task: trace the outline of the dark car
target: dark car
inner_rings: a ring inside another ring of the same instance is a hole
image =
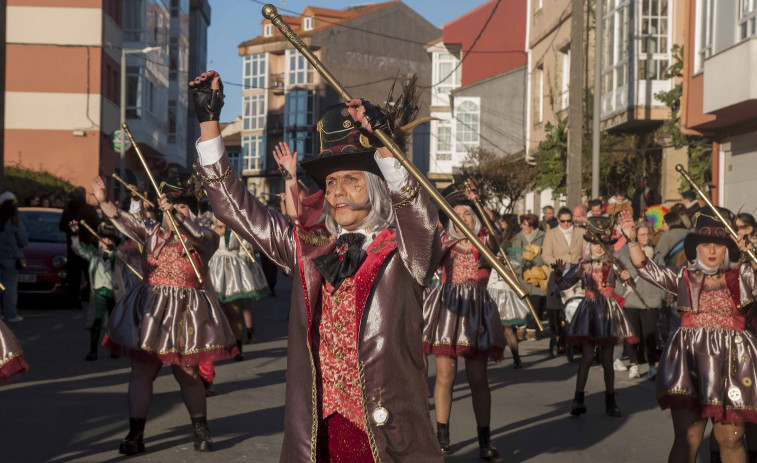
[[[66,293],[66,260],[67,249],[65,233],[59,230],[59,223],[62,213],[61,209],[47,208],[21,207],[19,211],[19,217],[29,236],[29,243],[23,250],[26,263],[25,267],[19,271],[18,280],[18,290],[19,294],[57,295]]]

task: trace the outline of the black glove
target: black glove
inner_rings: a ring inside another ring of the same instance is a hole
[[[223,85],[219,77],[219,89],[215,90],[211,88],[213,78],[209,78],[189,87],[193,97],[195,115],[200,123],[210,121],[219,121],[221,109],[224,104]]]
[[[365,118],[369,123],[373,131],[380,129],[386,132],[391,137],[391,130],[386,114],[377,106],[369,102],[368,100],[361,98],[362,104],[365,110],[364,115]]]

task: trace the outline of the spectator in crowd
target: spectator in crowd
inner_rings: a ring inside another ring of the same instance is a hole
[[[589,210],[588,217],[599,217],[605,215],[603,209],[604,209],[604,205],[602,201],[598,199],[592,199],[589,203]]]
[[[521,281],[530,295],[531,302],[539,319],[543,316],[546,306],[546,279],[549,273],[548,267],[544,267],[544,279],[540,280],[535,278],[537,270],[545,265],[542,254],[545,232],[538,228],[538,217],[534,214],[525,214],[520,217],[520,232],[512,239],[511,246],[516,251],[523,249],[522,260],[522,265],[519,270]],[[530,319],[526,327],[526,335],[529,340],[537,340],[537,326],[535,320]],[[520,328],[518,337],[522,339]]]
[[[39,196],[34,195],[34,196],[27,197],[24,202],[24,206],[29,207],[39,207],[40,205],[40,200]]]
[[[621,211],[626,210],[633,212],[631,205],[631,203],[627,197],[624,188],[618,187],[615,191],[614,195],[609,199],[605,207],[605,212],[611,216],[613,216]]]
[[[52,207],[56,208],[60,208],[62,209],[65,205],[63,198],[61,194],[55,194],[52,203]]]
[[[670,212],[674,212],[678,214],[683,224],[686,229],[692,229],[692,214],[690,210],[686,206],[681,203],[676,203],[670,208]]]
[[[630,274],[639,292],[641,299],[632,291],[625,294],[624,310],[633,328],[634,332],[639,339],[639,343],[627,347],[630,359],[630,366],[628,370],[629,378],[640,378],[639,364],[645,359],[649,366],[647,373],[647,378],[652,379],[656,376],[657,344],[657,323],[663,303],[664,291],[646,280],[640,278],[631,260],[627,242],[618,252],[617,257]],[[636,223],[637,237],[638,243],[647,258],[651,259],[659,265],[663,265],[662,257],[652,244],[650,238],[653,231],[649,223],[643,221]]]
[[[669,212],[663,216],[663,230],[657,245],[657,249],[663,261],[668,262],[667,266],[674,266],[680,253],[683,249],[683,240],[689,229],[685,225],[679,214],[675,212]]]
[[[642,217],[644,212],[647,207],[661,203],[661,198],[657,192],[648,186],[646,179],[642,175],[636,178],[636,186],[634,194],[631,200],[634,220],[637,220]]]
[[[23,253],[22,249],[28,242],[28,236],[22,222],[19,220],[16,196],[7,191],[0,195],[0,281],[7,287],[2,293],[2,303],[5,320],[9,322],[19,322],[24,319],[17,313],[18,279],[18,270],[24,266]]]
[[[50,201],[49,196],[43,196],[41,200],[41,202],[40,207],[44,208],[48,208],[51,206],[51,202]]]
[[[757,237],[755,233],[757,230],[757,225],[754,216],[748,213],[740,213],[736,215],[734,223],[738,236],[742,239],[746,239],[747,243],[753,245],[757,244]]]
[[[687,190],[681,194],[682,199],[681,202],[690,212],[692,218],[694,214],[701,209],[702,206],[700,204],[696,192],[692,190]]]
[[[588,219],[588,212],[586,206],[582,203],[580,203],[572,208],[572,220],[574,225],[581,227],[585,224]]]
[[[554,207],[547,205],[542,208],[543,218],[540,224],[540,228],[541,228],[545,231],[558,227],[558,221],[554,214],[555,214]]]
[[[587,244],[584,238],[584,229],[574,225],[573,216],[570,209],[563,207],[558,212],[559,226],[546,232],[544,240],[543,255],[544,263],[550,266],[559,260],[566,264],[577,264]],[[546,308],[548,313],[552,338],[550,342],[550,354],[554,355],[565,352],[564,332],[561,323],[561,313],[562,307],[554,273],[552,273],[547,284]]]
[[[80,185],[73,192],[70,200],[62,212],[59,225],[59,229],[67,234],[67,263],[66,267],[69,304],[70,308],[82,309],[80,288],[82,273],[88,266],[87,261],[78,256],[71,247],[72,232],[69,225],[72,221],[85,222],[93,229],[97,228],[100,222],[98,214],[94,207],[86,203],[86,190]],[[94,245],[92,237],[86,234],[81,236],[81,243],[89,245]],[[88,275],[84,276],[89,280]]]

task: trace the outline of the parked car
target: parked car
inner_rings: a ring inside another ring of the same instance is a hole
[[[19,217],[29,236],[29,244],[23,249],[26,266],[19,271],[18,286],[19,294],[32,294],[55,295],[66,294],[66,278],[67,246],[65,233],[59,230],[59,223],[62,213],[62,209],[50,208],[20,207],[19,212]]]

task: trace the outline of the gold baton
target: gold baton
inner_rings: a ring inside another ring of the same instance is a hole
[[[512,276],[502,263],[478,238],[457,215],[449,204],[429,181],[407,158],[382,129],[377,129],[372,132],[401,164],[431,198],[441,209],[480,253],[491,267],[495,269],[513,289],[518,297],[522,299],[526,298],[528,294],[517,279]],[[286,23],[272,4],[266,4],[262,10],[263,16],[276,26],[292,45],[308,60],[324,79],[339,95],[344,102],[348,102],[353,99],[351,95]]]
[[[130,191],[138,197],[144,201],[151,207],[155,207],[155,205],[137,190],[133,188],[122,179],[115,173],[112,173],[112,177],[126,187]]]
[[[135,269],[124,259],[116,252],[114,250],[114,255],[130,270],[137,276],[142,280],[143,278],[141,274]],[[89,226],[86,222],[82,221],[77,223],[81,225],[90,233],[100,242],[102,241],[102,238],[98,235],[96,231]]]

